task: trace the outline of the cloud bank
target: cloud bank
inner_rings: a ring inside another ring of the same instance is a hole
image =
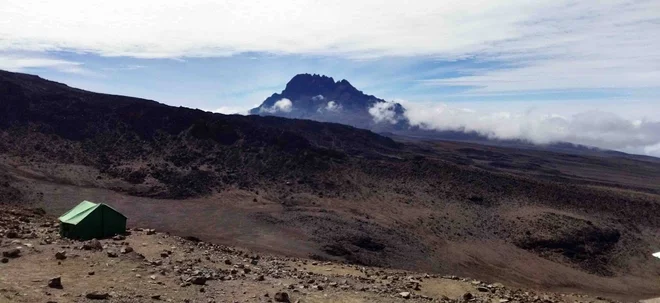
[[[459,70],[449,76],[438,78],[419,76],[424,85],[467,86],[481,93],[510,91],[658,87],[660,82],[660,38],[660,0],[612,0],[599,2],[563,0],[527,0],[415,1],[403,5],[399,2],[337,0],[329,2],[284,0],[280,1],[241,0],[213,1],[194,0],[186,2],[151,0],[134,1],[120,0],[103,2],[79,0],[51,1],[3,0],[0,10],[0,52],[33,52],[64,51],[142,58],[216,57],[255,52],[273,54],[329,55],[358,59],[390,57],[415,57],[447,61],[467,59],[498,64]]]
[[[610,112],[594,109],[570,113],[564,108],[564,114],[557,108],[528,108],[524,110],[506,110],[480,109],[478,104],[472,104],[472,108],[447,104],[430,104],[406,103],[405,115],[412,125],[431,130],[447,130],[478,133],[491,139],[521,139],[537,144],[545,144],[559,142],[565,142],[647,155],[660,156],[660,121],[626,117]],[[382,121],[392,122],[394,115],[393,107],[382,104],[377,104],[369,110],[375,122]],[[563,108],[564,104],[554,105]]]

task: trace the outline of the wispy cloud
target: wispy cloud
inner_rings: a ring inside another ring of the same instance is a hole
[[[34,68],[50,68],[61,72],[74,74],[89,75],[95,74],[95,73],[83,67],[83,63],[47,57],[40,54],[23,54],[19,53],[13,54],[9,54],[0,52],[0,69],[18,72],[22,72]]]
[[[145,66],[143,65],[138,65],[134,64],[132,65],[124,65],[108,67],[101,68],[102,70],[109,71],[114,71],[112,72],[121,71],[129,71],[141,69],[145,68]]]

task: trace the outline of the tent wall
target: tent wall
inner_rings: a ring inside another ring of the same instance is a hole
[[[99,209],[102,211],[103,217],[103,228],[102,226],[103,236],[106,237],[113,236],[117,234],[122,234],[126,232],[126,217],[106,205],[102,205]]]

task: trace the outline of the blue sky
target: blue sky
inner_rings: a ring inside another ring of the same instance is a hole
[[[521,138],[540,143],[563,140],[643,154],[660,155],[660,110],[660,2],[650,0],[570,1],[566,0],[510,1],[415,1],[405,4],[372,0],[323,2],[307,0],[260,1],[256,0],[226,1],[117,0],[104,2],[72,0],[46,2],[31,0],[4,0],[0,5],[0,69],[32,73],[88,90],[142,97],[170,104],[227,113],[242,112],[258,104],[272,93],[281,91],[288,80],[297,73],[317,73],[348,80],[366,93],[407,105],[411,121],[439,129],[471,129],[497,138]]]

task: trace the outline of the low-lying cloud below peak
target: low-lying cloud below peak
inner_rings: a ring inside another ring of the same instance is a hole
[[[443,131],[459,131],[469,133],[475,132],[490,139],[513,140],[517,139],[537,144],[546,144],[560,142],[567,142],[606,149],[656,156],[660,156],[660,122],[641,118],[637,119],[594,108],[569,113],[566,108],[529,108],[525,110],[483,109],[445,104],[425,104],[405,102],[405,115],[412,126],[417,126],[423,129]],[[384,104],[377,104],[368,110],[375,122],[388,121],[394,116],[393,108]]]
[[[292,101],[286,98],[284,98],[277,101],[270,107],[262,107],[260,108],[260,112],[265,113],[274,114],[279,112],[288,113],[292,111],[293,107]]]

